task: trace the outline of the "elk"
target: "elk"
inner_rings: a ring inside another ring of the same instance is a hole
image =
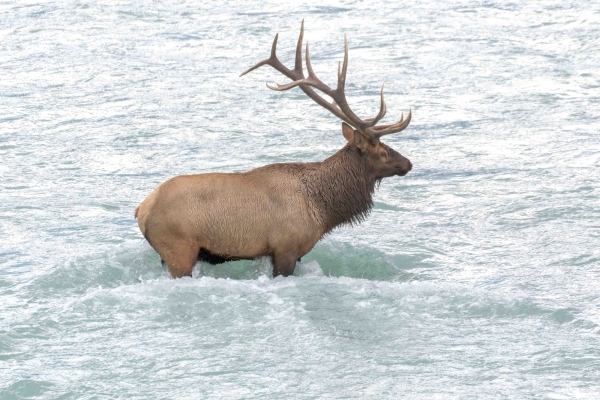
[[[292,275],[297,263],[323,236],[342,224],[355,224],[364,220],[373,207],[372,196],[376,187],[383,178],[406,175],[413,167],[410,161],[380,141],[382,136],[402,131],[410,124],[411,114],[391,125],[376,125],[387,114],[382,85],[379,112],[374,118],[360,119],[351,109],[346,101],[345,85],[348,62],[348,44],[345,36],[344,57],[342,65],[338,65],[338,80],[336,89],[332,89],[316,77],[311,65],[308,42],[305,51],[305,60],[308,77],[303,74],[302,51],[304,28],[303,20],[296,50],[294,70],[286,67],[276,57],[277,35],[274,40],[269,58],[259,62],[240,75],[244,75],[266,64],[291,79],[290,83],[275,86],[267,85],[272,90],[283,91],[298,87],[310,98],[342,120],[342,133],[347,142],[343,148],[322,162],[294,163],[280,163],[263,166],[243,173],[211,173],[178,176],[161,184],[136,208],[135,213],[141,232],[167,265],[172,278],[190,276],[196,261],[218,264],[233,260],[250,259],[268,256],[272,259],[274,277]],[[317,93],[315,89],[330,97],[331,103]]]

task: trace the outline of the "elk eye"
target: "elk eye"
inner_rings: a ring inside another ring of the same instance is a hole
[[[387,154],[384,152],[380,152],[380,156],[383,158],[386,158]]]

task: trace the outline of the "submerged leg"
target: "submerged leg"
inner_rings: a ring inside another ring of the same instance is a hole
[[[298,257],[294,251],[289,253],[275,253],[273,256],[273,277],[278,277],[276,276],[282,275],[285,277],[292,275],[294,271]]]
[[[197,245],[184,242],[178,242],[160,250],[159,254],[167,265],[170,273],[173,278],[179,278],[185,276],[191,276],[192,270],[197,258],[199,249]]]

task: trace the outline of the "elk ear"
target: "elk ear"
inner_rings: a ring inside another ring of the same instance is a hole
[[[367,142],[363,135],[359,131],[355,130],[350,126],[343,121],[342,128],[343,134],[347,141],[356,145],[360,150],[364,151],[366,148]]]
[[[342,122],[342,129],[343,135],[349,143],[354,141],[354,129],[344,122]]]

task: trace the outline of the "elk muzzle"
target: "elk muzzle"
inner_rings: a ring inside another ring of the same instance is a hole
[[[402,156],[400,156],[400,160],[398,161],[396,165],[397,175],[401,176],[405,176],[406,174],[412,170],[412,163],[406,158]]]

